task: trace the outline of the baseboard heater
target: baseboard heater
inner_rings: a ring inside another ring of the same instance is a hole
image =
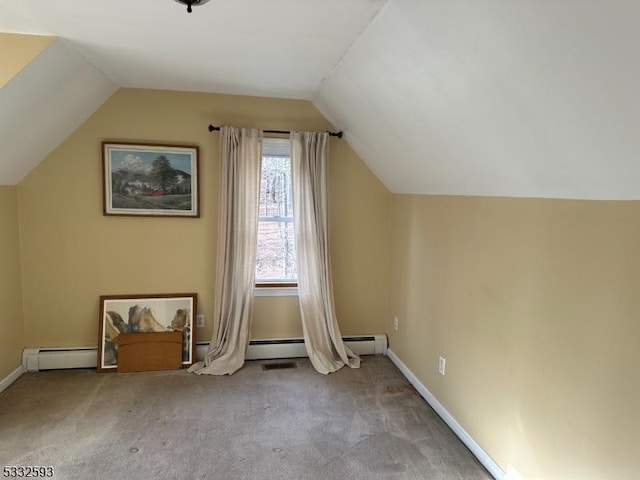
[[[82,368],[95,368],[97,364],[97,347],[77,347],[75,348],[26,348],[23,352],[23,366],[25,371],[32,372],[47,370]],[[308,357],[303,338],[283,338],[281,339],[251,339],[247,354],[247,360],[254,360]],[[353,336],[342,337],[346,345],[359,355],[386,355],[387,349],[387,337],[384,335]],[[196,360],[202,360],[209,348],[209,342],[199,342],[196,346]]]

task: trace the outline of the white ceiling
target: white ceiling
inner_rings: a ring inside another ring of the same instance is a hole
[[[213,0],[188,14],[184,5],[168,0],[0,0],[0,32],[48,34],[61,37],[120,86],[257,95],[293,98],[309,98],[387,0]]]
[[[212,0],[189,15],[173,0],[0,0],[0,31],[56,35],[118,86],[187,90],[311,99],[336,127],[345,130],[347,140],[392,192],[606,199],[640,199],[640,68],[639,2],[627,0],[349,0]],[[3,134],[2,118],[15,114],[0,106],[0,141]],[[103,97],[104,91],[86,100],[87,105]]]

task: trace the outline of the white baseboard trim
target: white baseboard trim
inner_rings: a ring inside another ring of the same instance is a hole
[[[46,370],[82,368],[95,368],[97,364],[97,347],[74,347],[72,348],[26,348],[23,352],[22,371],[31,372]],[[248,360],[308,357],[303,338],[281,338],[279,339],[251,339],[246,358]],[[364,335],[358,336],[343,337],[345,342],[356,354],[363,355],[386,354],[387,348],[387,335]],[[196,344],[196,360],[201,362],[209,349],[209,341]]]
[[[22,365],[17,368],[6,377],[0,381],[0,393],[6,389],[20,377],[24,373],[24,369]]]
[[[389,347],[387,354],[390,359],[409,381],[420,394],[467,447],[496,480],[506,480],[505,474],[500,467],[461,426],[455,419],[418,379]]]

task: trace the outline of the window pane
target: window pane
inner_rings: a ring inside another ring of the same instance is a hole
[[[284,280],[293,281],[297,280],[295,254],[294,231],[293,221],[260,221],[258,227],[257,263],[256,268],[256,279],[261,281],[274,280]]]
[[[293,213],[292,207],[291,188],[291,169],[289,157],[281,157],[263,156],[262,165],[262,172],[260,190],[259,216],[264,217],[275,216],[292,217]]]

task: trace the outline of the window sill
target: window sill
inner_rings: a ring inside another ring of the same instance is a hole
[[[254,292],[256,297],[284,296],[298,296],[298,286],[292,287],[289,286],[285,287],[264,287],[256,286]]]

